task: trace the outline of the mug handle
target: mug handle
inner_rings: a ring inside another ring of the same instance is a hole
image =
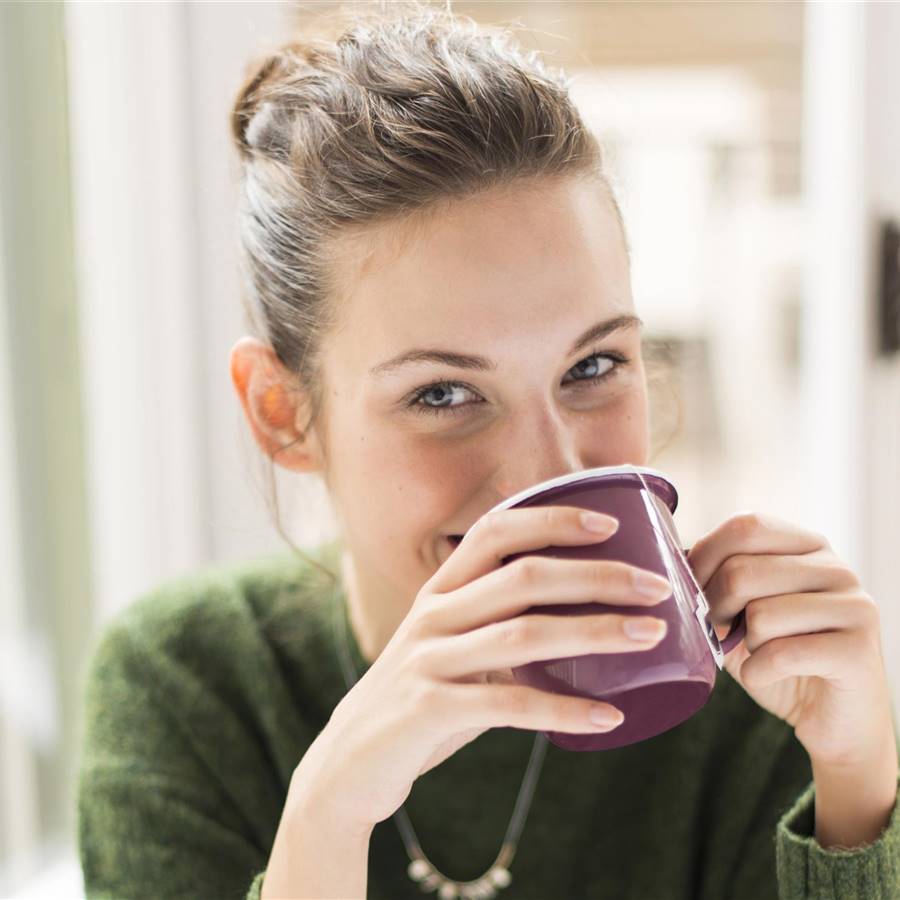
[[[743,608],[732,620],[730,629],[726,636],[719,641],[723,654],[729,653],[744,637],[746,632],[745,612]],[[682,548],[686,559],[691,548]]]

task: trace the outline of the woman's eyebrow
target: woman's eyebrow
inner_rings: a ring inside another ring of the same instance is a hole
[[[370,375],[379,376],[392,372],[403,366],[428,362],[434,362],[453,367],[481,371],[494,371],[497,367],[496,363],[483,356],[467,354],[435,348],[422,348],[409,350],[378,364],[370,369]],[[643,322],[637,315],[622,315],[596,323],[578,337],[569,351],[568,355],[574,354],[590,343],[600,339],[617,330],[642,326]]]

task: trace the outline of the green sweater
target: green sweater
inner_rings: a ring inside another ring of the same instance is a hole
[[[106,629],[92,658],[86,685],[86,725],[78,792],[80,854],[87,897],[257,898],[292,772],[346,690],[336,650],[333,611],[347,619],[342,592],[335,598],[325,577],[292,552],[213,567],[164,583],[129,607]],[[814,788],[808,756],[788,725],[760,708],[723,670],[705,707],[684,723],[643,743],[604,752],[568,752],[550,743],[511,869],[512,882],[497,898],[615,898],[619,900],[897,899],[900,895],[900,815],[896,811],[875,843],[852,851],[825,850],[814,840]],[[465,881],[481,876],[494,861],[511,815],[533,743],[534,732],[512,728],[492,728],[416,781],[405,806],[425,854],[447,877]],[[424,896],[405,872],[409,861],[393,817],[374,826],[368,860],[368,897],[389,900]],[[339,544],[330,541],[311,551],[339,577]],[[367,667],[351,632],[351,651],[358,672]]]

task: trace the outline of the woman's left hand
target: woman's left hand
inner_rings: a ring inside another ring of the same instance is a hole
[[[733,516],[693,545],[687,559],[710,605],[709,619],[722,639],[734,615],[745,609],[746,636],[724,659],[725,668],[759,705],[790,724],[813,761],[826,765],[851,766],[874,758],[887,741],[894,741],[891,696],[882,654],[879,610],[874,600],[863,590],[855,573],[835,555],[826,538],[770,516],[744,513]]]

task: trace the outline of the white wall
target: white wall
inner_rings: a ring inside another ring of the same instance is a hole
[[[900,4],[813,3],[807,5],[804,152],[809,244],[807,248],[805,382],[807,393],[806,444],[808,503],[836,551],[854,567],[881,608],[885,658],[894,692],[895,708],[900,709],[900,592],[898,586],[897,553],[900,530],[900,355],[886,361],[875,356],[876,221],[885,214],[900,219],[900,70]]]
[[[66,12],[81,337],[84,366],[89,495],[97,624],[160,581],[213,560],[239,558],[282,547],[251,480],[249,435],[227,373],[229,348],[243,332],[232,240],[234,216],[228,110],[251,54],[285,36],[286,4],[238,2],[181,4],[68,3]]]
[[[900,572],[898,568],[898,550],[900,546],[900,357],[900,352],[890,359],[875,359],[867,369],[864,429],[864,470],[868,481],[866,493],[867,515],[865,566],[867,586],[880,605],[887,663],[894,688],[895,708],[900,710]],[[865,186],[871,252],[881,241],[871,227],[888,215],[900,224],[900,33],[900,3],[868,4],[867,34],[866,101],[867,143],[865,154],[867,177]],[[870,251],[868,275],[869,291],[876,291],[877,259]],[[870,348],[877,346],[873,308],[867,326]]]

